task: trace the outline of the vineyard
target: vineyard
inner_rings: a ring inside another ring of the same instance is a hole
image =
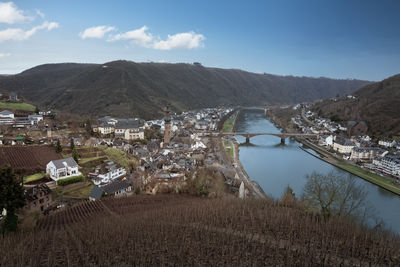
[[[33,174],[39,172],[43,172],[46,168],[47,163],[52,160],[61,158],[59,154],[56,153],[54,148],[47,146],[14,146],[10,147],[2,146],[0,148],[0,166],[10,165],[14,170],[17,173],[24,175],[28,175]]]
[[[266,200],[212,199],[175,195],[162,195],[150,196],[140,195],[132,197],[117,199],[106,199],[94,202],[81,202],[70,208],[50,215],[41,220],[34,231],[12,234],[0,240],[0,266],[157,266],[161,265],[194,266],[366,266],[400,266],[400,239],[386,232],[366,229],[348,221],[334,218],[327,222],[321,221],[318,216],[309,215],[296,206],[283,206],[277,202]]]

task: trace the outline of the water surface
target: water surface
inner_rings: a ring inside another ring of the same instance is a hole
[[[251,145],[240,145],[239,157],[244,168],[252,180],[257,181],[267,195],[276,198],[280,198],[288,185],[292,188],[297,196],[301,196],[302,191],[306,181],[305,175],[310,174],[314,171],[326,174],[333,170],[340,171],[347,175],[349,174],[323,161],[316,158],[300,149],[301,144],[291,139],[286,139],[286,144],[281,146],[279,137],[271,136],[257,136],[250,139]],[[384,221],[386,227],[400,234],[400,197],[386,190],[372,184],[356,176],[357,180],[357,184],[364,187],[368,194],[367,198],[370,205],[373,207],[375,216]],[[241,112],[237,120],[237,131],[254,133],[263,132],[279,133],[280,131],[264,116],[264,112],[260,110],[246,110]],[[238,136],[237,139],[239,143],[245,143],[245,138]],[[373,226],[376,220],[372,218],[368,221]]]

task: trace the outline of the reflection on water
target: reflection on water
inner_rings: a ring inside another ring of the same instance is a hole
[[[239,151],[239,156],[243,166],[251,178],[259,183],[267,195],[276,198],[281,197],[287,185],[291,186],[297,197],[301,196],[304,185],[306,181],[305,175],[310,174],[314,171],[322,173],[327,173],[333,170],[339,171],[347,173],[325,162],[318,159],[299,148],[301,145],[293,139],[287,139],[284,145],[280,143],[280,138],[273,136],[255,136],[250,139],[250,144],[245,144],[245,137],[237,136],[236,138],[240,144]],[[357,183],[365,188],[368,193],[368,200],[370,204],[376,212],[377,217],[383,220],[386,226],[396,232],[400,234],[400,197],[390,192],[372,184],[358,177]],[[238,117],[237,126],[237,131],[254,133],[261,132],[267,132],[276,133],[280,132],[264,115],[263,111],[251,110],[246,110]],[[372,217],[369,223],[373,224],[375,221]],[[315,151],[307,150],[316,155]]]

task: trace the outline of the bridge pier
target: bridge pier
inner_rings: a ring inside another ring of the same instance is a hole
[[[281,137],[281,144],[285,144],[285,137]]]
[[[246,137],[246,144],[249,144],[250,142],[250,137],[248,134]]]

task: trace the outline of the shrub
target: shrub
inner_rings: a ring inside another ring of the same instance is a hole
[[[57,184],[61,186],[65,186],[71,184],[83,181],[85,177],[82,175],[77,175],[79,176],[75,176],[63,179],[57,181]]]

